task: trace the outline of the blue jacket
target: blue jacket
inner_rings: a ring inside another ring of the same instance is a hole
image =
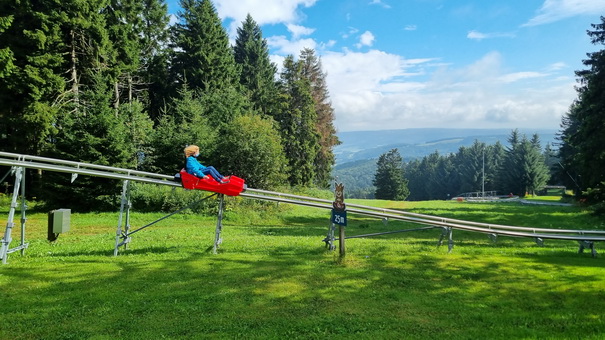
[[[186,169],[187,173],[192,174],[199,177],[203,177],[205,176],[202,171],[206,168],[205,166],[198,162],[196,158],[193,156],[188,156],[186,160]]]

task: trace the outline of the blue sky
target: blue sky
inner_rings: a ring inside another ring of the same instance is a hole
[[[577,96],[575,70],[583,69],[582,61],[587,53],[604,48],[590,43],[586,31],[605,14],[605,0],[213,0],[215,6],[231,39],[235,38],[236,29],[249,12],[262,29],[264,38],[268,41],[273,60],[279,67],[285,56],[291,54],[297,57],[302,47],[314,48],[322,61],[336,117],[335,124],[338,131],[375,130],[413,128],[507,128],[558,129],[563,115]],[[169,11],[175,15],[179,9],[177,0],[168,0]]]

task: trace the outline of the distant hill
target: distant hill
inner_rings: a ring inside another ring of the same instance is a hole
[[[475,140],[491,145],[499,141],[505,146],[509,145],[507,139],[513,129],[456,129],[434,128],[418,129],[385,130],[377,131],[358,131],[337,133],[342,144],[334,148],[337,166],[350,162],[371,159],[376,159],[382,154],[394,148],[398,149],[405,161],[423,157],[435,151],[444,154],[457,152],[461,146],[471,146]],[[535,132],[539,135],[543,145],[556,142],[556,136],[557,130],[541,130],[519,129],[520,134],[525,134],[529,139]]]

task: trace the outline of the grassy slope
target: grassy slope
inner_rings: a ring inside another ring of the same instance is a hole
[[[337,252],[326,251],[321,241],[327,232],[328,212],[301,207],[283,208],[271,215],[228,212],[223,234],[224,242],[218,255],[210,253],[216,219],[190,215],[177,215],[135,235],[129,251],[117,257],[112,256],[117,214],[72,214],[72,230],[52,245],[45,241],[46,214],[29,214],[28,237],[31,244],[24,257],[11,253],[9,264],[0,267],[1,310],[0,339],[44,339],[243,338],[336,338],[385,339],[446,337],[452,339],[569,338],[600,339],[605,332],[605,266],[602,255],[595,259],[588,254],[577,254],[577,243],[569,241],[547,241],[545,247],[538,247],[532,240],[504,238],[493,244],[483,235],[454,231],[455,249],[448,255],[446,246],[436,248],[439,230],[390,235],[377,238],[347,240],[347,257],[339,259]],[[553,207],[451,202],[407,202],[363,201],[375,205],[478,221],[540,227],[604,229],[601,221],[573,207]],[[402,222],[391,222],[385,227],[382,222],[350,215],[346,234],[351,235],[416,227]],[[133,226],[146,224],[162,215],[133,213]]]

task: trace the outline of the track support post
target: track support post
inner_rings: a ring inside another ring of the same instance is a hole
[[[594,242],[592,241],[579,241],[579,249],[578,253],[583,253],[585,248],[587,248],[591,250],[592,257],[595,258],[597,254],[596,250],[594,246]]]
[[[443,227],[443,230],[441,234],[438,242],[438,246],[440,246],[443,244],[443,240],[447,235],[448,241],[448,253],[450,253],[453,249],[454,245],[453,240],[453,228],[451,227]]]
[[[25,168],[21,167],[13,168],[15,176],[15,179],[7,223],[4,235],[1,241],[0,250],[0,259],[2,259],[2,265],[7,263],[8,254],[21,250],[21,255],[28,246],[25,242],[25,211],[26,207],[25,200]],[[14,226],[14,219],[20,189],[22,197],[21,206],[21,241],[20,245],[12,249],[10,248],[10,244],[12,241],[12,230]]]
[[[128,235],[130,227],[130,210],[131,206],[130,197],[130,189],[129,180],[124,180],[121,200],[121,204],[116,235],[114,252],[114,256],[118,256],[119,246],[124,246],[127,250],[127,246],[131,239]],[[123,236],[122,229],[123,221],[125,222],[124,233],[124,241],[120,242],[120,240]]]
[[[323,241],[326,243],[326,247],[331,251],[335,250],[335,246],[334,244],[335,238],[334,233],[335,235],[335,231],[336,225],[333,223],[332,222],[328,228],[328,233],[326,237]]]
[[[213,247],[213,254],[217,254],[218,250],[219,247],[222,242],[221,234],[222,230],[222,224],[224,205],[224,194],[219,194],[219,208],[216,228],[215,235],[215,239]]]

